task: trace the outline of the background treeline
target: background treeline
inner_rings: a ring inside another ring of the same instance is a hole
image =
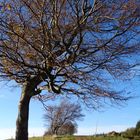
[[[129,127],[126,131],[122,132],[122,136],[125,138],[136,140],[140,140],[140,121],[138,121],[135,127],[130,128]]]

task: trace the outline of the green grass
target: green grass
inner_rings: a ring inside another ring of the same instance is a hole
[[[100,136],[96,137],[92,136],[63,136],[53,137],[49,136],[51,137],[48,136],[46,137],[33,137],[28,139],[31,140],[129,140],[129,139],[118,136],[118,137],[113,136],[115,137],[109,136],[111,137],[105,136],[106,137]],[[140,138],[136,138],[138,139],[132,139],[135,140],[140,140]],[[12,140],[14,139],[10,139],[8,140]]]
[[[100,137],[86,136],[65,136],[61,137],[33,137],[28,140],[128,140],[128,139],[120,137]]]

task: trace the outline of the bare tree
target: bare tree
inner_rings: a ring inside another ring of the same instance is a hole
[[[138,42],[136,40],[139,33],[140,13],[139,2],[135,0],[56,0],[1,0],[0,3],[0,77],[3,79],[14,80],[21,86],[22,90],[18,113],[16,133],[16,140],[28,140],[28,127],[29,105],[30,100],[33,96],[37,96],[45,100],[49,94],[59,94],[75,95],[80,98],[89,106],[96,108],[103,103],[103,99],[107,98],[111,101],[121,101],[128,98],[110,89],[107,85],[110,76],[105,77],[105,74],[115,76],[115,78],[120,77],[123,73],[128,71],[134,61],[128,61],[129,56],[136,54],[139,50]],[[46,94],[41,94],[41,90],[47,90]]]
[[[47,110],[44,115],[45,122],[47,122],[49,133],[59,135],[57,134],[61,134],[66,133],[67,131],[72,131],[70,132],[69,132],[70,134],[74,129],[76,125],[76,121],[82,119],[84,116],[81,111],[82,111],[81,106],[77,104],[71,103],[69,103],[69,102],[65,100],[63,101],[57,106],[55,105],[56,106],[51,106],[51,105],[47,107]],[[64,133],[64,128],[65,130],[65,131]],[[67,127],[67,130],[66,129]]]

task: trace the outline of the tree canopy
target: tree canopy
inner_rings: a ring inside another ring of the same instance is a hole
[[[138,42],[134,40],[139,32],[139,9],[137,1],[133,0],[128,1],[124,0],[117,1],[99,0],[92,1],[86,0],[38,0],[8,0],[0,2],[0,59],[0,76],[9,80],[15,80],[18,84],[22,85],[28,82],[33,84],[34,92],[32,95],[36,95],[43,90],[47,89],[48,92],[52,92],[58,94],[66,93],[70,95],[73,94],[77,95],[85,100],[92,100],[94,103],[94,107],[99,101],[100,97],[108,97],[114,100],[119,99],[123,99],[123,97],[113,91],[109,90],[104,85],[108,82],[103,74],[110,74],[116,77],[120,76],[123,72],[128,70],[130,66],[129,60],[125,59],[133,53],[138,52],[139,48],[137,44]]]

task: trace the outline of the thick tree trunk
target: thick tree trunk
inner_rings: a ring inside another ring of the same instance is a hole
[[[25,88],[24,86],[22,90],[22,94],[21,96],[18,108],[18,115],[16,125],[16,140],[28,140],[28,124],[29,112],[29,108],[30,98],[31,100],[30,92],[27,88],[27,86],[25,86]]]

